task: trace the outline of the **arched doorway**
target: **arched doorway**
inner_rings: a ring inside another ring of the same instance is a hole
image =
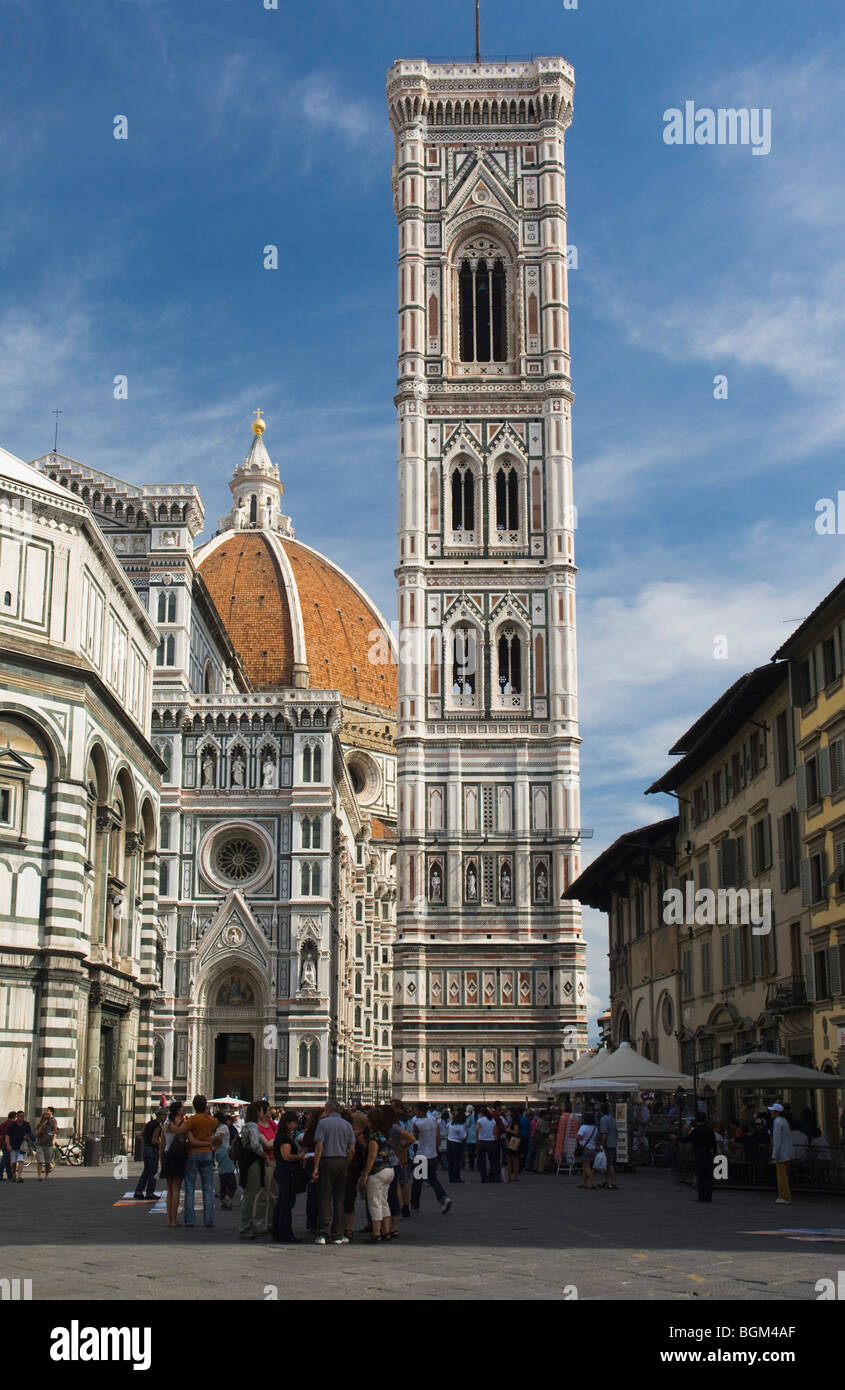
[[[254,1070],[255,1054],[255,1040],[251,1033],[226,1032],[216,1034],[215,1041],[213,1090],[215,1096],[234,1096],[244,1099],[251,1099],[256,1093]]]
[[[199,1000],[202,1017],[197,1026],[198,1050],[192,1072],[196,1088],[209,1096],[233,1095],[248,1101],[264,1093],[271,1094],[277,1051],[261,1046],[266,1040],[267,987],[258,974],[239,958],[230,956],[223,962],[215,962],[215,969],[200,985]]]

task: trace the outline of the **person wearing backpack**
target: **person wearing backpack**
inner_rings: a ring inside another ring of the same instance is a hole
[[[184,1177],[187,1158],[187,1127],[184,1103],[175,1099],[170,1105],[167,1117],[161,1127],[160,1136],[160,1152],[162,1159],[161,1173],[167,1182],[166,1206],[167,1210],[167,1227],[172,1228],[182,1224],[178,1219],[179,1198]]]
[[[159,1146],[161,1126],[165,1112],[159,1109],[154,1112],[142,1131],[143,1155],[143,1168],[138,1180],[133,1197],[138,1200],[154,1200],[156,1180],[158,1174],[160,1157]]]
[[[272,1146],[266,1142],[259,1131],[258,1124],[261,1114],[258,1102],[252,1102],[247,1108],[242,1132],[233,1146],[233,1156],[238,1164],[240,1185],[243,1189],[239,1234],[239,1240],[257,1239],[254,1220],[254,1211],[256,1199],[264,1183],[267,1154],[272,1154]]]

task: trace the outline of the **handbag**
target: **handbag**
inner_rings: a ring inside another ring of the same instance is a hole
[[[580,1142],[576,1144],[574,1154],[575,1158],[581,1158],[585,1151],[586,1147],[585,1143]],[[592,1139],[596,1132],[595,1125],[589,1138]]]
[[[511,1136],[507,1142],[507,1147],[509,1151],[515,1153],[520,1149],[521,1141],[519,1137],[515,1136]]]
[[[596,1155],[592,1165],[593,1170],[597,1172],[603,1172],[607,1170],[607,1156],[604,1150],[600,1149]]]

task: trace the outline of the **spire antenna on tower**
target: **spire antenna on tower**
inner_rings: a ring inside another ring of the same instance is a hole
[[[475,7],[476,37],[476,63],[481,64],[480,31],[480,0],[476,0]]]
[[[54,446],[53,452],[57,453],[58,428],[59,424],[58,417],[63,411],[57,408],[52,412],[56,418],[55,419]]]

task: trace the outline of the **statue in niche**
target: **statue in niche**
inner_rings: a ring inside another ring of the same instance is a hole
[[[202,787],[214,787],[215,760],[211,752],[207,752],[203,755],[201,764],[202,770]]]
[[[317,978],[315,952],[313,946],[307,945],[303,948],[300,972],[300,991],[317,993]]]
[[[474,865],[470,864],[467,870],[466,881],[466,896],[468,901],[477,901],[477,873]]]
[[[442,877],[440,869],[438,865],[433,865],[430,876],[430,900],[434,903],[438,903],[442,902]]]
[[[511,876],[510,869],[508,864],[504,864],[501,869],[500,876],[500,897],[503,902],[511,900]]]
[[[243,788],[245,785],[245,778],[246,764],[242,753],[239,748],[235,754],[232,762],[231,783],[232,787]]]
[[[535,883],[536,887],[536,899],[539,903],[547,901],[548,893],[548,878],[545,866],[541,864],[537,871]]]
[[[271,789],[276,787],[276,761],[272,754],[268,753],[265,757],[262,764],[262,787],[266,789]]]

